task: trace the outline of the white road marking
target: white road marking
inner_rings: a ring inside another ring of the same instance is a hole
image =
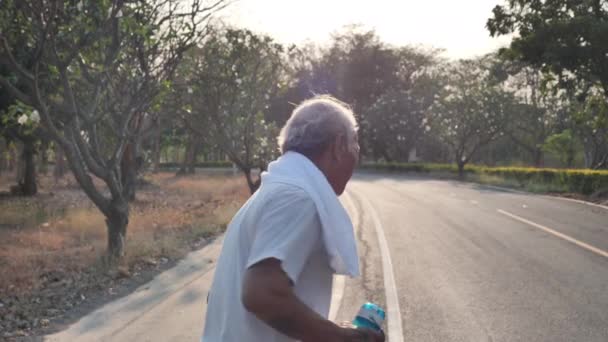
[[[608,258],[608,252],[602,250],[598,248],[576,239],[567,235],[554,230],[526,219],[505,211],[498,208],[498,212],[504,215],[512,218],[516,220],[527,224],[531,226],[542,230],[567,241],[577,245],[592,252],[604,257]]]
[[[386,293],[386,311],[388,319],[387,327],[388,331],[387,335],[388,341],[395,342],[403,342],[403,335],[402,320],[399,303],[393,271],[393,268],[387,241],[383,230],[381,222],[376,211],[367,198],[363,196],[360,196],[364,206],[368,208],[371,215],[378,238],[382,259],[382,263],[384,279],[384,285]]]
[[[478,205],[480,203],[478,201],[474,200],[470,200],[470,203],[474,205]]]
[[[603,209],[608,210],[608,206],[586,201],[575,199],[564,197],[553,196],[549,196],[545,195],[545,197],[548,197],[558,199],[563,201],[567,201],[571,202],[578,203]]]

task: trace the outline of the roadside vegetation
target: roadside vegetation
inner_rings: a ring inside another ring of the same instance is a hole
[[[105,254],[104,218],[80,189],[72,177],[66,177],[57,183],[50,177],[41,177],[39,186],[42,194],[36,197],[0,197],[0,211],[3,217],[0,226],[0,327],[4,338],[28,335],[49,328],[50,321],[70,320],[70,310],[88,310],[103,302],[124,294],[123,288],[130,288],[147,280],[153,275],[171,265],[193,249],[201,248],[224,230],[231,217],[248,197],[247,185],[242,178],[223,174],[176,177],[174,173],[144,174],[137,199],[132,205],[129,239],[125,247],[125,257],[115,264],[108,264]],[[12,183],[2,178],[2,188]]]
[[[475,165],[466,165],[462,177],[459,173],[458,166],[451,164],[398,163],[365,163],[360,168],[364,170],[371,170],[404,173],[410,173],[440,178],[457,179],[479,183],[514,188],[536,193],[550,193],[563,196],[567,196],[590,200],[596,202],[603,202],[608,201],[608,170],[560,169],[524,167],[491,167]]]

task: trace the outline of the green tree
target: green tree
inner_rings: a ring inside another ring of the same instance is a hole
[[[375,101],[372,105],[365,109],[362,113],[366,127],[369,151],[365,151],[375,159],[382,157],[388,161],[395,160],[408,161],[410,152],[414,150],[427,129],[431,127],[427,125],[425,116],[428,109],[432,105],[442,86],[441,76],[438,71],[439,59],[436,55],[437,51],[432,50],[428,51],[407,47],[395,49],[394,53],[398,55],[398,64],[396,73],[397,81],[381,95]]]
[[[583,97],[590,88],[596,86],[601,88],[605,96],[608,96],[608,3],[604,0],[508,0],[505,5],[497,6],[493,9],[493,17],[488,20],[487,27],[492,36],[516,33],[508,50],[503,50],[503,54],[512,58],[522,60],[543,71],[550,79],[556,75],[560,87],[570,90],[578,89]]]
[[[430,130],[426,113],[435,100],[435,96],[439,93],[440,88],[438,83],[428,77],[424,80],[419,80],[413,87],[407,90],[389,91],[384,94],[369,108],[364,112],[368,125],[369,145],[372,150],[372,155],[375,159],[381,157],[388,161],[408,161],[410,154],[415,148],[425,132]]]
[[[383,94],[391,89],[397,89],[400,77],[400,51],[382,42],[375,32],[359,26],[349,26],[334,35],[331,46],[323,52],[321,58],[313,67],[310,84],[312,93],[329,93],[349,104],[358,116],[361,151],[365,153],[371,150],[371,134],[368,121],[365,115],[366,111]]]
[[[604,96],[600,94],[596,94],[588,97],[583,105],[580,105],[574,116],[574,123],[575,129],[580,137],[584,148],[585,166],[592,169],[608,168],[608,102]]]
[[[462,60],[448,65],[444,75],[446,84],[439,97],[429,110],[430,133],[438,136],[450,149],[457,165],[460,175],[464,176],[464,166],[470,161],[480,149],[498,137],[502,133],[507,117],[514,103],[512,94],[505,91],[491,80],[489,65],[492,60],[488,57],[475,60]]]
[[[578,150],[576,138],[571,130],[567,129],[559,133],[549,136],[543,147],[545,151],[553,154],[559,158],[561,164],[569,168],[573,167],[576,154],[577,150]]]
[[[210,35],[201,48],[193,52],[191,64],[195,66],[192,70],[189,66],[183,70],[188,75],[182,75],[191,94],[184,103],[184,118],[189,125],[208,145],[217,145],[244,174],[252,193],[256,191],[260,184],[260,178],[255,179],[252,174],[253,169],[265,170],[268,162],[277,154],[275,138],[278,134],[277,125],[267,119],[272,99],[284,85],[286,78],[284,74],[285,52],[283,46],[273,41],[270,37],[256,34],[248,30],[227,28]]]
[[[39,153],[41,143],[45,138],[41,129],[39,129],[39,117],[38,112],[34,113],[33,120],[25,120],[30,114],[35,112],[32,108],[17,100],[14,95],[6,91],[0,92],[0,136],[3,136],[8,145],[14,148],[21,146],[20,152],[17,162],[18,166],[17,171],[17,185],[11,188],[11,191],[19,195],[32,196],[37,194],[37,173],[35,159],[35,154]],[[8,66],[0,64],[0,74],[13,80],[15,87],[21,90],[26,89],[26,84],[15,79],[13,71]],[[21,60],[24,64],[29,65],[31,57],[26,54],[26,46],[21,45],[15,47],[15,56]]]
[[[322,53],[321,49],[317,46],[310,43],[301,47],[291,46],[287,49],[287,58],[284,64],[284,75],[285,79],[284,86],[278,89],[277,94],[271,98],[270,108],[268,117],[269,121],[274,123],[281,128],[289,117],[296,105],[320,92],[324,93],[328,91],[315,90],[314,70],[318,69]]]
[[[494,65],[493,73],[497,77],[497,81],[501,81],[504,88],[508,90],[513,90],[517,104],[513,107],[504,130],[508,137],[527,153],[534,166],[539,167],[543,166],[543,146],[547,138],[563,125],[570,115],[570,103],[561,91],[551,91],[543,89],[543,76],[540,70],[532,67],[525,63],[500,60]]]
[[[34,157],[37,151],[37,146],[40,142],[40,138],[42,134],[39,128],[40,118],[38,111],[20,102],[7,106],[4,110],[0,110],[0,136],[3,136],[8,143],[19,141],[23,146],[20,158],[22,159],[23,165],[23,172],[18,173],[17,185],[13,188],[17,195],[31,196],[36,195],[38,190],[36,176],[36,165]]]

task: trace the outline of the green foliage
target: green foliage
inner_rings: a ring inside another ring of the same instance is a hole
[[[5,136],[8,140],[17,139],[37,139],[38,128],[40,127],[40,116],[37,110],[17,100],[16,103],[11,105],[5,110],[0,112],[0,136]]]
[[[497,76],[506,88],[513,89],[517,103],[510,114],[505,129],[505,133],[511,141],[515,143],[526,152],[529,161],[538,167],[543,165],[544,159],[542,147],[548,136],[569,125],[572,110],[569,99],[561,92],[548,91],[544,88],[542,71],[523,62],[499,59],[493,69]]]
[[[578,147],[578,143],[576,139],[571,130],[567,129],[557,134],[552,135],[548,138],[543,146],[543,150],[547,152],[552,153],[558,157],[563,166],[572,167],[573,165],[576,152],[579,148]]]
[[[608,70],[605,66],[608,62],[608,6],[605,0],[590,1],[586,0],[509,0],[505,6],[496,6],[493,11],[493,17],[488,20],[487,26],[492,36],[516,33],[509,49],[503,51],[503,55],[528,62],[541,69],[552,79],[552,75],[557,75],[559,86],[573,91],[581,81],[591,85],[598,85],[603,88],[604,94],[608,95]]]
[[[333,93],[342,100],[351,104],[356,111],[361,111],[374,103],[386,90],[398,88],[399,77],[408,77],[413,70],[399,70],[406,65],[400,64],[400,50],[389,46],[383,42],[375,32],[359,26],[352,26],[334,36],[332,45],[324,55],[323,60],[317,71],[319,78],[326,84],[318,84],[320,91]]]
[[[193,129],[200,133],[208,144],[219,146],[241,169],[246,170],[256,167],[265,168],[267,163],[276,155],[277,151],[274,139],[278,134],[278,126],[267,119],[272,99],[284,85],[284,48],[267,36],[258,35],[248,30],[230,29],[214,31],[200,48],[195,49],[180,69],[180,76],[183,80],[184,87],[175,89],[182,98],[180,102],[184,118]]]
[[[608,171],[591,170],[583,169],[562,169],[511,167],[489,167],[473,165],[467,165],[463,168],[466,174],[472,176],[482,176],[482,175],[499,177],[505,180],[513,182],[517,187],[524,188],[529,188],[535,185],[544,185],[552,191],[556,191],[585,194],[583,195],[590,195],[600,190],[608,188]],[[409,172],[431,174],[458,174],[458,167],[453,164],[398,163],[366,163],[360,167],[363,169],[399,172]]]
[[[604,168],[608,167],[608,101],[604,96],[595,94],[587,98],[585,102],[574,114],[574,121],[576,130],[584,145],[585,151],[586,166],[592,168]]]
[[[409,61],[404,58],[402,62],[410,62],[412,69],[418,69],[417,73],[408,76],[408,81],[400,83],[396,89],[389,89],[383,94],[370,106],[361,112],[366,126],[367,147],[375,158],[383,158],[388,161],[396,160],[407,161],[411,150],[416,147],[423,135],[431,129],[426,116],[427,112],[441,91],[442,81],[430,68],[436,62],[430,58],[420,62],[413,58],[418,56],[414,50],[406,57],[413,59]]]
[[[439,137],[451,149],[457,163],[467,164],[479,149],[495,139],[502,133],[508,114],[513,109],[514,99],[512,94],[495,85],[490,77],[488,64],[493,62],[490,56],[475,60],[463,60],[449,65],[444,74],[446,85],[429,110],[430,131]]]
[[[10,124],[14,124],[19,125],[26,128],[34,128],[38,126],[40,122],[40,118],[39,114],[36,110],[29,106],[19,101],[9,107],[8,110],[4,112],[1,119],[3,124],[7,125]]]
[[[407,160],[409,148],[422,132],[420,111],[427,108],[438,86],[432,72],[440,62],[437,50],[416,48],[411,46],[399,47],[392,46],[382,41],[375,31],[359,26],[348,26],[333,36],[331,47],[321,52],[321,57],[313,61],[308,79],[305,79],[310,94],[330,93],[350,105],[358,116],[360,127],[360,142],[363,153],[377,158]],[[399,132],[405,128],[408,132]],[[393,100],[399,102],[392,105]],[[407,137],[405,142],[402,137]]]

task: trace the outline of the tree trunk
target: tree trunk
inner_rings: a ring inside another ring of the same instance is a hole
[[[603,157],[595,166],[596,169],[608,169],[608,153],[605,153],[603,156]]]
[[[173,156],[169,154],[175,149],[170,147],[168,148],[163,151],[161,148],[161,159],[164,159],[165,162],[174,162],[174,158],[172,158]],[[162,158],[162,155],[164,151],[164,158]]]
[[[186,149],[184,155],[180,168],[177,173],[177,175],[184,175],[192,172],[192,166],[194,162],[195,150],[195,139],[192,133],[189,133],[187,140]]]
[[[48,151],[49,147],[48,142],[46,142],[42,144],[39,154],[40,152],[40,163],[39,174],[41,174],[46,175],[48,171]]]
[[[178,176],[185,175],[187,172],[187,158],[190,152],[190,145],[191,144],[187,143],[185,153],[184,151],[184,156],[180,165],[180,167],[177,172],[176,175]]]
[[[195,173],[195,169],[198,158],[199,155],[202,149],[202,140],[201,138],[197,136],[197,137],[193,138],[193,144],[191,154],[188,161],[188,167],[187,171],[190,175]]]
[[[15,161],[15,166],[16,170],[15,175],[15,180],[18,185],[22,183],[25,176],[25,164],[24,151],[24,147],[22,143],[16,143],[14,144],[15,148],[15,154],[14,152]]]
[[[8,163],[8,169],[10,172],[14,172],[17,167],[18,169],[19,159],[19,152],[17,146],[13,143],[14,144],[9,144],[8,149],[9,154],[8,155],[9,160]]]
[[[54,170],[53,171],[53,175],[56,181],[63,177],[65,175],[67,168],[64,153],[60,146],[56,143],[54,146],[55,162]]]
[[[157,122],[154,131],[152,151],[152,172],[157,173],[159,169],[161,154],[161,127],[160,122]]]
[[[566,166],[568,169],[572,168],[574,164],[574,160],[575,158],[574,153],[568,153],[567,159],[566,162]]]
[[[534,160],[534,166],[538,168],[539,168],[544,166],[544,160],[543,151],[540,149],[536,149],[533,156]]]
[[[26,196],[34,196],[37,192],[36,176],[35,153],[35,149],[34,142],[30,140],[25,140],[23,143],[17,176],[17,183],[16,192],[21,195]]]
[[[6,171],[8,164],[8,145],[4,139],[0,138],[0,174],[1,174],[5,171]]]
[[[595,165],[597,169],[604,169],[608,168],[608,139],[604,139],[600,145],[601,147],[599,153],[598,163]],[[607,132],[607,136],[608,138],[608,134]]]
[[[108,212],[106,215],[106,222],[108,234],[108,255],[113,259],[118,259],[124,256],[124,250],[126,238],[126,233],[129,220],[129,203],[122,199],[112,200],[112,202]]]
[[[195,166],[199,148],[197,142],[195,141],[192,146],[190,151],[190,155],[187,157],[187,161],[186,170],[187,174],[194,174],[195,172]]]
[[[250,169],[247,169],[242,171],[245,175],[250,191],[251,194],[254,194],[260,186],[261,184],[261,177],[258,177],[258,179],[254,181]]]
[[[136,150],[133,142],[129,142],[126,147],[121,162],[121,177],[123,185],[123,196],[129,201],[135,201],[135,195],[137,176],[137,171]]]
[[[457,162],[458,171],[458,175],[459,179],[463,180],[465,177],[464,166],[465,168],[466,162],[460,161]]]
[[[387,163],[389,163],[393,162],[393,159],[388,152],[387,149],[383,149],[381,153]]]

